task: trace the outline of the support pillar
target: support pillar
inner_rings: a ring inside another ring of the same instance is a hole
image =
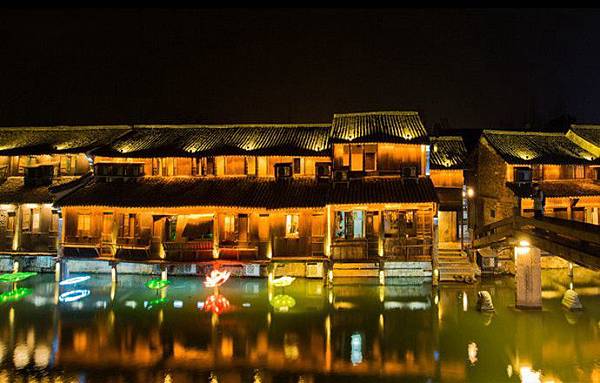
[[[117,263],[115,262],[113,263],[111,263],[111,280],[113,284],[117,283],[118,282]]]
[[[168,280],[168,271],[166,266],[165,266],[161,268],[161,280],[166,281]]]
[[[516,308],[521,309],[529,309],[538,310],[542,308],[541,291],[541,275],[540,250],[534,247],[530,247],[528,243],[521,241],[520,246],[515,246],[516,284]]]
[[[17,259],[13,258],[13,273],[17,273],[19,270],[19,261]]]

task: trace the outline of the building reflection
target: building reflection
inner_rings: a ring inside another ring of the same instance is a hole
[[[336,285],[332,288],[323,287],[320,281],[306,281],[269,295],[267,285],[244,286],[243,281],[221,287],[216,297],[211,289],[179,293],[174,289],[169,291],[170,302],[155,310],[144,309],[144,302],[154,297],[144,291],[129,291],[128,287],[93,289],[91,295],[81,300],[83,306],[53,302],[54,285],[37,286],[31,298],[0,310],[0,365],[3,371],[47,370],[51,380],[54,371],[89,371],[107,378],[126,375],[128,380],[154,382],[192,380],[273,382],[281,375],[297,377],[294,381],[313,381],[317,376],[328,375],[427,379],[438,380],[479,380],[477,368],[499,370],[506,380],[509,369],[513,375],[534,374],[542,370],[541,362],[565,367],[564,353],[597,356],[600,345],[597,324],[595,336],[586,336],[578,326],[572,334],[550,333],[544,327],[532,328],[531,316],[517,315],[510,333],[502,333],[510,346],[495,354],[483,346],[500,337],[490,330],[497,322],[474,312],[471,306],[464,307],[464,301],[475,302],[477,288],[433,289],[429,284],[402,286]],[[579,378],[587,380],[600,376],[600,372],[592,369],[581,372]],[[495,299],[502,300],[501,294],[510,294],[513,290],[495,291]],[[227,300],[226,309],[209,306]],[[125,302],[137,301],[135,308]],[[561,316],[552,316],[552,321],[560,320]],[[460,328],[471,329],[461,334]],[[551,371],[541,371],[546,377]]]

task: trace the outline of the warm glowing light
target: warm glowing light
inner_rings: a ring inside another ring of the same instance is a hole
[[[213,294],[208,296],[204,303],[203,309],[207,312],[211,312],[218,315],[226,311],[230,308],[230,304],[228,300],[223,295],[217,294]]]
[[[206,278],[204,282],[205,287],[217,287],[222,285],[228,280],[230,276],[230,272],[226,271],[212,270],[210,274],[206,276]]]
[[[475,194],[474,190],[472,190],[474,189],[469,187],[468,189],[467,187],[467,194],[468,198],[473,198]]]
[[[473,365],[477,362],[478,358],[477,359],[478,349],[477,344],[474,342],[472,342],[468,344],[467,352],[468,350],[468,358],[471,364]]]
[[[29,364],[30,360],[29,352],[28,348],[26,344],[20,343],[15,348],[13,352],[13,361],[15,368],[20,369],[24,368]]]
[[[60,295],[59,297],[59,301],[65,303],[77,301],[86,297],[90,295],[90,290],[75,290],[67,292],[66,292]]]
[[[328,273],[328,281],[330,284],[333,283],[333,270],[329,270]]]
[[[59,285],[71,285],[83,282],[88,280],[92,277],[88,276],[78,276],[80,277],[75,277],[64,280],[59,283]]]
[[[51,352],[50,348],[46,345],[42,344],[35,347],[34,352],[34,362],[36,367],[40,368],[44,368],[48,366],[50,360]]]
[[[465,311],[465,313],[468,309],[468,298],[466,292],[463,291],[462,294],[463,311]]]
[[[530,243],[526,240],[520,240],[519,242],[519,246],[524,247],[529,247],[530,245]]]
[[[533,370],[530,366],[524,366],[520,368],[520,374],[521,382],[524,383],[537,383],[541,382],[541,373],[542,372]]]
[[[379,284],[381,285],[385,285],[385,275],[383,270],[380,270],[379,273]]]
[[[279,278],[273,279],[271,280],[271,284],[276,287],[285,287],[289,286],[294,282],[296,278],[294,277],[284,276]]]

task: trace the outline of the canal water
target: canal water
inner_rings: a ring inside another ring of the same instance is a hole
[[[560,305],[561,295],[570,282],[564,271],[544,271],[543,311],[523,312],[514,309],[514,281],[510,278],[483,281],[474,285],[446,285],[433,289],[430,282],[412,279],[388,279],[385,286],[379,286],[377,280],[339,281],[330,290],[318,280],[297,279],[288,287],[267,287],[267,280],[232,278],[219,288],[205,288],[199,278],[185,277],[171,279],[172,284],[159,293],[144,286],[149,277],[120,275],[118,284],[112,285],[110,275],[92,275],[91,279],[72,286],[60,286],[54,282],[53,275],[38,275],[18,284],[16,288],[30,288],[11,301],[0,302],[0,382],[366,382],[385,381],[434,382],[441,381],[498,382],[539,381],[569,382],[600,381],[600,279],[596,273],[575,283],[585,310],[579,313],[566,312]],[[479,290],[489,290],[496,310],[493,314],[477,312],[476,295]],[[1,285],[2,292],[12,289],[14,285]]]

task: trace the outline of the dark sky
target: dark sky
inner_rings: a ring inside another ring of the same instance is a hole
[[[0,16],[0,125],[24,125],[128,123],[329,122],[333,113],[376,110],[419,110],[428,126],[445,119],[455,128],[499,128],[520,126],[533,118],[538,123],[568,112],[580,122],[600,122],[600,11],[590,10],[569,11],[565,10],[331,10],[86,10],[2,10]]]

